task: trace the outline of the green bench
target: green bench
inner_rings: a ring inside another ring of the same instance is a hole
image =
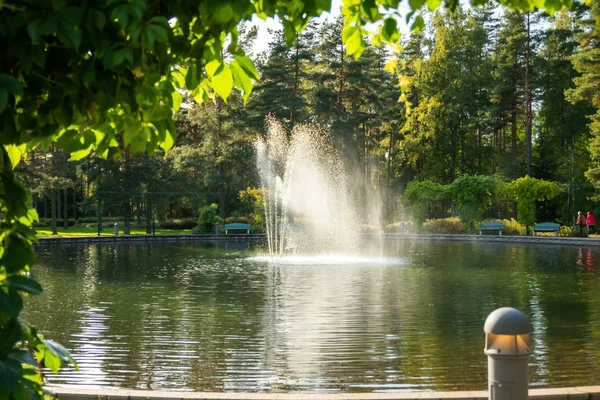
[[[535,224],[533,231],[534,231],[534,236],[539,232],[554,232],[554,236],[558,236],[558,233],[560,229],[560,224],[556,223],[547,222],[543,223]]]
[[[225,224],[224,229],[225,229],[225,233],[228,234],[228,231],[233,230],[245,230],[248,235],[250,230],[250,226],[249,224],[241,223],[228,223],[230,224]]]
[[[505,228],[504,223],[496,222],[486,222],[481,225],[479,229],[479,235],[481,235],[483,230],[484,231],[498,231],[500,236]]]

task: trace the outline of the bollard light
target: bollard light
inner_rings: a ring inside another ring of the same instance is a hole
[[[484,329],[486,334],[485,353],[488,357],[488,387],[490,400],[526,400],[528,396],[528,361],[532,352],[530,345],[530,334],[533,329],[527,317],[515,308],[505,307],[493,311],[486,319]]]
[[[215,225],[215,235],[219,235],[219,222],[216,222]]]
[[[117,236],[118,236],[118,223],[114,223],[114,235]]]

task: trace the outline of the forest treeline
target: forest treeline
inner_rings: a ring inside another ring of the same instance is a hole
[[[330,132],[334,145],[351,165],[358,166],[373,195],[382,198],[383,225],[407,219],[412,215],[411,203],[404,193],[411,182],[429,182],[446,186],[466,177],[493,176],[495,182],[510,182],[526,176],[552,182],[559,188],[551,198],[540,198],[535,210],[537,220],[561,222],[570,226],[577,210],[596,209],[594,184],[600,179],[598,167],[600,123],[597,108],[600,104],[600,65],[592,59],[600,50],[600,6],[596,0],[591,7],[578,3],[552,16],[538,12],[519,13],[490,5],[480,8],[428,13],[425,27],[403,37],[397,50],[369,45],[358,60],[346,56],[342,42],[343,22],[342,18],[313,22],[295,38],[294,45],[288,48],[282,31],[272,31],[267,51],[253,56],[261,77],[245,105],[239,94],[233,93],[226,104],[221,98],[199,105],[186,95],[176,116],[177,142],[167,155],[159,149],[152,155],[125,151],[121,159],[90,157],[70,162],[65,151],[36,149],[16,168],[20,178],[34,194],[34,204],[44,224],[54,218],[67,226],[70,220],[96,219],[99,208],[103,216],[124,219],[126,232],[131,221],[146,222],[153,219],[197,218],[200,208],[216,203],[221,220],[248,219],[259,223],[257,203],[261,198],[255,164],[253,142],[265,131],[265,116],[272,115],[289,129],[301,123],[318,123]],[[501,207],[488,206],[480,218],[517,218],[517,201],[505,201]],[[243,26],[240,30],[241,41],[251,54],[258,36],[256,27]],[[456,203],[449,201],[424,215],[420,208],[420,217],[444,217],[456,213]],[[147,143],[129,142],[126,135],[124,146],[143,148]]]

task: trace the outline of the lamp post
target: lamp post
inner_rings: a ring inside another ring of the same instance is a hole
[[[530,345],[530,334],[533,329],[527,317],[519,311],[513,308],[505,307],[493,311],[485,321],[484,330],[486,334],[485,353],[488,357],[488,387],[490,400],[528,400],[528,361],[532,352]]]

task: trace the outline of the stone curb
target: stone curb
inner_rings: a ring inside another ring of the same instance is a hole
[[[266,237],[262,234],[241,234],[219,235],[208,235],[200,234],[196,235],[188,234],[163,234],[159,235],[130,235],[126,236],[122,235],[118,236],[68,236],[38,237],[38,245],[59,244],[71,244],[82,243],[86,244],[107,243],[144,242],[202,241],[204,242],[227,241],[264,241]]]
[[[201,235],[183,234],[162,234],[160,235],[96,236],[76,236],[38,237],[39,245],[56,244],[71,244],[82,243],[87,244],[137,242],[190,241],[212,242],[219,241],[264,241],[267,235],[259,234]],[[379,238],[386,240],[422,240],[488,242],[527,244],[570,245],[583,246],[600,246],[600,238],[549,237],[545,236],[507,236],[473,235],[421,234],[367,234],[366,237]]]
[[[488,398],[488,391],[427,392],[381,393],[330,393],[308,392],[274,393],[261,392],[249,393],[186,392],[168,391],[156,391],[113,389],[92,389],[78,388],[46,387],[61,400],[263,400],[374,400],[435,400],[440,399],[449,400],[453,399],[460,400],[484,400]],[[529,389],[529,398],[533,400],[600,400],[600,386],[559,388],[545,389]]]

